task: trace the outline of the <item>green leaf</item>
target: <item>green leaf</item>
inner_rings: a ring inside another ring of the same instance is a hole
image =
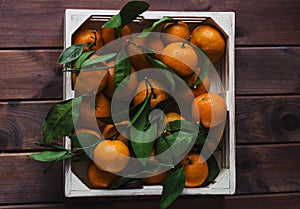
[[[220,169],[218,165],[218,163],[215,157],[214,156],[213,154],[211,157],[207,159],[208,167],[209,168],[209,172],[208,176],[202,186],[206,186],[211,183],[214,183],[217,176],[219,175]]]
[[[65,64],[73,61],[80,57],[81,53],[82,54],[85,44],[74,44],[64,50],[61,54],[59,58],[58,64]]]
[[[84,61],[81,67],[85,67],[89,65],[92,65],[97,63],[101,63],[110,59],[114,57],[115,55],[116,57],[116,53],[112,53],[104,55],[103,55],[93,58],[88,59]],[[87,68],[86,70],[88,70]]]
[[[150,5],[147,2],[143,1],[130,1],[123,7],[119,13],[121,18],[121,28],[128,24],[138,17],[138,15],[139,15],[148,9]]]
[[[148,125],[148,119],[150,107],[150,98],[148,95],[148,89],[147,87],[146,97],[142,103],[142,104],[141,108],[137,111],[131,120],[130,126],[134,126],[130,129],[130,135],[131,139],[133,139],[136,141],[131,140],[131,144],[134,152],[139,159],[142,164],[144,165],[146,164],[149,157],[153,148],[154,143],[154,139],[153,137],[157,135],[157,124],[155,123],[151,124],[151,125],[146,131],[146,129]]]
[[[83,148],[82,147],[82,146],[80,142],[79,141],[78,137],[74,134],[73,135],[69,135],[69,137],[71,141],[72,145],[75,149],[75,150]]]
[[[168,21],[173,21],[175,20],[169,17],[165,16],[160,19],[156,21],[149,27],[144,29],[139,36],[141,38],[147,37],[149,33],[150,32],[151,32],[158,26],[162,23]]]
[[[119,111],[121,112],[114,113],[114,119],[119,119],[119,121],[114,121],[112,117],[113,116],[105,117],[97,117],[97,119],[106,124],[112,124],[124,121],[125,120],[128,118],[128,110],[123,110],[125,111]],[[133,115],[134,114],[136,118],[135,121],[138,117],[140,115],[135,113],[140,112],[141,112],[141,108],[145,108],[142,106],[146,105],[142,102],[141,103],[136,105],[129,108],[129,115]],[[130,120],[133,121],[135,120]]]
[[[148,88],[147,90],[146,97],[142,103],[141,104],[140,108],[135,114],[132,118],[130,122],[131,122],[130,125],[134,124],[136,128],[137,127],[138,130],[143,130],[145,127],[148,121],[147,115],[148,117],[148,111],[150,108],[150,97],[148,95]],[[139,123],[137,122],[138,120],[143,123]]]
[[[174,92],[175,90],[175,83],[173,70],[171,69],[166,65],[162,62],[156,59],[153,59],[149,54],[145,54],[145,56],[147,60],[152,66],[154,68],[162,69],[164,70],[163,72],[166,79],[166,83],[170,88],[171,92]]]
[[[79,110],[82,97],[78,97],[76,98],[75,98],[58,103],[52,106],[47,115],[45,120],[42,125],[43,130],[44,142],[49,143],[50,143],[55,140],[63,137],[68,135],[72,130],[74,126],[74,124],[78,118],[79,116]]]
[[[127,77],[131,74],[132,67],[127,55],[126,49],[122,47],[121,51],[118,54],[116,60],[115,68],[114,73],[114,86],[116,90],[117,88],[124,79],[123,86],[122,87],[124,88],[129,79],[125,79]]]
[[[157,141],[156,148],[156,154],[159,161],[166,165],[173,167],[175,166],[174,159],[174,157],[175,153],[173,154],[172,150],[168,150],[174,142],[169,141],[164,137],[166,136],[160,136]],[[163,152],[163,155],[159,155],[162,154]]]
[[[163,185],[163,189],[160,203],[161,209],[164,209],[171,205],[181,193],[183,190],[185,186],[185,178],[184,173],[184,169],[183,167],[177,170],[168,177],[167,178],[164,182]]]
[[[175,104],[178,104],[173,100],[175,99],[171,97],[167,97],[167,98],[158,103],[153,109],[159,109],[163,111],[167,110],[169,107]]]
[[[59,158],[54,161],[62,161],[62,160],[70,158],[74,156],[74,153],[71,153],[69,152],[65,154]]]
[[[115,15],[110,18],[102,27],[103,28],[117,28],[121,26],[122,22],[122,20],[120,15],[119,13]]]
[[[135,154],[139,159],[144,166],[147,162],[150,156],[153,149],[154,143],[157,136],[157,120],[156,122],[152,121],[152,123],[149,123],[148,119],[149,115],[149,112],[151,108],[150,104],[150,100],[151,94],[149,97],[148,94],[148,83],[146,83],[150,81],[145,80],[146,88],[147,89],[146,93],[146,97],[142,103],[141,107],[135,114],[132,118],[130,124],[134,126],[130,129],[130,136],[132,140],[131,141],[131,145]]]
[[[191,132],[187,132],[181,131],[179,132],[175,132],[167,136],[161,136],[157,141],[156,147],[157,157],[158,160],[166,164],[166,165],[175,166],[177,162],[183,158],[184,156],[191,148],[195,139],[195,137]],[[163,152],[163,155],[159,155],[162,154]]]
[[[37,161],[46,162],[51,162],[59,160],[65,155],[69,152],[65,150],[64,151],[60,150],[60,151],[51,150],[49,151],[43,151],[39,153],[35,154],[30,154],[29,157]]]
[[[88,51],[90,52],[85,52],[76,60],[75,65],[77,69],[80,69],[82,65],[84,62],[85,61],[93,54],[96,52],[94,51]]]
[[[198,127],[193,123],[189,121],[185,120],[177,120],[169,122],[169,127],[171,132],[179,131],[181,130],[187,132],[191,132],[195,134],[198,132]]]
[[[130,135],[132,140],[130,142],[134,152],[136,156],[143,165],[146,165],[153,149],[153,148],[157,133],[157,125],[158,124],[154,123],[145,131],[136,131],[135,129],[131,128],[130,131]]]
[[[195,143],[195,145],[203,145],[205,143],[208,136],[208,130],[202,126],[200,124],[197,137]]]

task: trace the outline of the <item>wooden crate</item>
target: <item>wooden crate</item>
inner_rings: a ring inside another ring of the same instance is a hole
[[[227,119],[221,145],[222,147],[221,151],[214,153],[221,169],[215,183],[209,185],[205,187],[193,188],[185,188],[182,193],[186,195],[215,194],[233,194],[235,191],[235,110],[235,82],[234,59],[235,23],[235,14],[232,12],[198,12],[168,11],[149,11],[144,13],[135,21],[139,23],[146,21],[153,21],[161,18],[167,16],[195,25],[204,22],[218,28],[223,34],[226,40],[226,52],[222,59],[215,67],[218,75],[223,85],[223,89],[227,105]],[[92,189],[88,187],[85,173],[88,165],[79,163],[73,163],[69,160],[65,160],[64,164],[65,196],[70,197],[97,196],[127,196],[150,195],[160,195],[162,191],[162,186],[158,185],[152,186],[143,186],[142,188],[124,189],[109,190],[105,189]],[[68,9],[65,13],[64,47],[67,48],[72,44],[72,34],[80,27],[99,27],[113,15],[118,13],[118,10],[78,10]],[[64,100],[69,99],[74,97],[74,92],[71,87],[71,73],[64,73]],[[71,143],[69,138],[65,138],[65,146],[70,149]]]

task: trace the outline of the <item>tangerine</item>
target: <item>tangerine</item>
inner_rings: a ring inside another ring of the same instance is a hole
[[[104,43],[111,51],[116,52],[120,51],[120,50],[123,46],[127,46],[127,42],[121,41],[119,38],[126,36],[131,34],[131,30],[129,26],[127,25],[125,25],[121,30],[120,34],[118,34],[118,29],[116,28],[103,28],[101,32],[102,38]],[[107,44],[111,42],[113,43],[109,44]],[[113,42],[114,41],[116,42]]]
[[[95,111],[93,98],[89,97],[83,97],[80,105],[79,112],[79,117],[76,123],[76,124],[77,129],[87,128],[88,129],[93,129],[97,128],[97,123],[95,115]]]
[[[203,50],[212,63],[215,63],[220,60],[223,55],[225,51],[225,40],[220,32],[215,28],[211,26],[207,25],[202,25],[204,26],[199,26],[195,28],[192,32],[190,42],[198,47]]]
[[[200,95],[208,92],[210,88],[210,81],[208,76],[205,76],[201,82],[201,83],[191,88],[191,90],[195,97],[199,96]],[[194,85],[198,79],[200,72],[200,68],[196,68],[195,72],[191,75],[187,77],[184,77],[184,81],[185,80],[190,84]]]
[[[92,51],[90,50],[96,51],[103,46],[103,44],[101,34],[99,31],[90,29],[80,29],[75,32],[72,38],[72,44],[86,44],[83,51],[85,52],[88,51]]]
[[[109,117],[111,114],[111,103],[109,99],[102,93],[96,95],[95,104],[95,112],[94,117]],[[97,121],[99,127],[105,125],[102,121],[98,120]]]
[[[197,187],[202,185],[200,184],[203,184],[207,177],[209,172],[208,165],[205,159],[198,153],[190,153],[181,161],[181,165],[184,166],[185,184],[186,187]]]
[[[112,173],[108,172],[98,169],[94,163],[93,163],[89,165],[87,173],[89,182],[91,183],[94,188],[108,188],[114,180],[118,178],[118,176]]]
[[[122,133],[122,134],[118,132],[118,130],[115,125],[111,124],[107,124],[104,128],[102,132],[102,135],[105,139],[114,138],[121,141],[127,145],[128,145],[128,141],[126,137],[125,138],[125,133]]]
[[[175,112],[170,112],[166,114],[165,117],[165,124],[167,125],[171,122],[177,120],[185,120],[185,118],[179,114]]]
[[[97,93],[101,92],[105,87],[107,83],[108,78],[108,74],[106,70],[98,69],[100,70],[91,70],[81,71],[77,76],[74,72],[72,75],[72,78],[74,86],[74,88],[77,94],[81,94],[92,93],[96,92]],[[102,65],[98,67],[108,67],[103,63],[100,64]]]
[[[181,39],[187,40],[190,36],[190,31],[189,27],[185,22],[179,21],[175,21],[173,22],[169,22],[164,25],[161,31],[162,33],[162,39],[165,44],[171,44],[169,43],[184,41]]]
[[[161,61],[176,72],[179,76],[183,76],[182,77],[191,75],[194,71],[198,64],[198,56],[194,48],[185,42],[173,42],[165,47],[162,52],[161,57]]]
[[[225,121],[227,113],[227,109],[225,100],[219,95],[215,93],[209,92],[210,93],[205,93],[195,98],[194,103],[198,108],[200,121],[203,126],[207,128],[209,128],[218,125],[224,121]]]
[[[122,141],[116,140],[104,140],[97,145],[94,150],[93,159],[96,165],[96,167],[100,169],[105,171],[114,173],[122,171],[127,165],[130,159],[130,152],[126,144],[125,145]]]
[[[158,60],[160,57],[160,55],[164,47],[164,45],[161,39],[157,37],[151,36],[147,36],[149,37],[141,38],[137,38],[133,40],[132,39],[132,43],[128,44],[127,49],[128,54],[130,62],[131,62],[135,69],[140,70],[148,68],[151,68],[152,66],[148,61],[142,50],[138,48],[138,46],[143,47],[141,48],[153,50],[157,53],[149,55]]]
[[[135,105],[139,104],[145,100],[147,92],[148,90],[148,96],[152,95],[151,96],[150,101],[150,105],[151,107],[155,107],[158,103],[166,99],[169,95],[164,90],[165,88],[163,84],[155,79],[149,78],[148,81],[150,82],[151,86],[149,84],[147,88],[146,82],[148,82],[146,80],[142,80],[139,84],[136,90],[136,93],[133,99],[133,105]]]

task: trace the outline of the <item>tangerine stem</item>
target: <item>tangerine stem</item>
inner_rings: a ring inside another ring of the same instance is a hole
[[[83,72],[87,71],[100,70],[104,70],[112,68],[115,68],[112,66],[107,66],[103,67],[93,67],[80,70]]]
[[[91,36],[89,37],[95,41],[92,43],[86,43],[88,44],[88,48],[91,50],[93,46],[96,46],[97,41],[97,37],[96,30],[94,30],[91,32],[95,35],[93,36]]]
[[[147,83],[150,87],[150,93],[149,98],[150,96],[150,99],[153,94],[153,98],[156,99],[157,97],[158,96],[154,93],[154,89],[153,86],[149,80],[147,78],[146,81]],[[147,88],[148,90],[148,87]]]
[[[188,40],[184,40],[182,44],[181,43],[181,48],[185,48],[185,43],[186,45],[189,41]]]
[[[194,163],[193,160],[188,157],[186,159],[185,165],[192,165]]]
[[[131,44],[137,48],[142,51],[143,54],[152,53],[157,54],[157,52],[153,49],[145,48],[140,45],[135,43],[128,39],[127,38],[127,42],[130,44]]]

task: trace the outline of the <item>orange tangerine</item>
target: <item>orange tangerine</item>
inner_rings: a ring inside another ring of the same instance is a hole
[[[127,146],[122,142],[118,140],[104,140],[97,145],[94,150],[93,159],[96,165],[96,167],[100,169],[108,172],[112,172],[114,173],[122,171],[127,165],[130,159],[130,152]]]
[[[195,98],[194,103],[198,108],[200,121],[203,126],[207,128],[209,128],[218,125],[224,121],[225,121],[227,113],[227,109],[225,100],[219,95],[215,93],[209,92],[211,93],[205,93]]]
[[[162,33],[161,35],[164,43],[167,44],[174,42],[182,41],[182,39],[187,40],[190,36],[190,31],[189,26],[185,23],[181,21],[175,21],[173,22],[169,22],[164,25],[161,31]]]
[[[112,173],[111,173],[98,169],[94,163],[93,163],[89,165],[87,173],[89,182],[91,183],[94,188],[108,188],[114,180],[118,178],[118,176]]]
[[[190,42],[203,50],[212,63],[215,63],[220,60],[223,55],[225,51],[225,40],[221,33],[215,28],[211,26],[207,25],[197,26],[192,32]]]
[[[86,44],[84,48],[84,51],[92,51],[90,50],[96,51],[103,46],[103,44],[101,34],[99,31],[90,29],[78,29],[74,34],[72,38],[72,44]]]
[[[142,80],[139,84],[136,90],[136,93],[133,99],[133,104],[136,105],[142,102],[143,102],[146,97],[147,93],[147,89],[148,89],[148,97],[151,94],[150,103],[151,108],[152,107],[155,107],[158,103],[166,99],[169,95],[162,89],[165,89],[163,84],[155,79],[149,78],[149,82],[151,83],[152,89],[151,88],[149,84],[147,88],[146,89],[146,80]],[[151,92],[152,90],[153,94],[152,95]]]
[[[161,57],[161,61],[174,70],[178,75],[183,77],[191,75],[194,71],[198,64],[198,56],[196,52],[193,47],[188,44],[184,42],[173,42],[165,47],[162,52]]]
[[[200,184],[203,184],[207,177],[209,172],[208,165],[204,158],[198,153],[190,153],[182,160],[181,165],[184,166],[185,184],[186,187],[197,187],[202,185]]]
[[[131,30],[129,26],[127,25],[123,27],[120,33],[120,37],[118,37],[117,30],[116,28],[103,28],[101,32],[103,41],[104,43],[111,51],[116,52],[120,51],[120,50],[123,46],[125,47],[127,46],[127,42],[122,41],[119,39],[117,39],[131,34]]]

